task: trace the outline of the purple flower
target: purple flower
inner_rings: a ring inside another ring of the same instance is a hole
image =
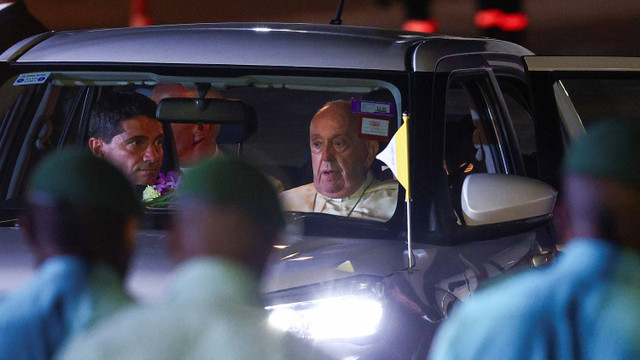
[[[154,188],[161,193],[162,196],[177,189],[179,185],[181,177],[179,174],[174,171],[169,171],[166,175],[162,173],[159,174],[159,179],[154,180]]]

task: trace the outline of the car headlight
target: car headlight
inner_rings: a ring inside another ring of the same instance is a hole
[[[269,318],[269,324],[282,330],[294,332],[299,336],[319,340],[335,338],[350,338],[367,336],[375,333],[382,317],[383,309],[382,304],[375,300],[350,295],[305,302],[270,306],[266,309],[271,311]]]
[[[265,308],[270,312],[269,319],[270,325],[281,330],[292,332],[297,336],[316,340],[339,339],[346,339],[364,337],[375,334],[381,321],[383,314],[381,283],[364,283],[360,282],[355,290],[353,286],[348,286],[350,291],[331,291],[331,296],[318,297],[318,294],[327,292],[314,292],[317,299],[291,302],[269,306]]]

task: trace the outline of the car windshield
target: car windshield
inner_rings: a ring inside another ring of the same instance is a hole
[[[12,175],[2,182],[4,198],[1,206],[5,209],[14,207],[24,190],[25,180],[34,164],[50,151],[71,145],[88,146],[92,107],[106,93],[141,94],[158,102],[164,98],[198,97],[198,90],[208,98],[217,98],[241,103],[252,116],[238,123],[213,123],[184,119],[178,124],[163,123],[165,138],[163,164],[158,181],[170,182],[168,175],[183,176],[195,160],[222,154],[239,155],[258,165],[281,194],[285,211],[297,214],[323,213],[339,217],[361,219],[366,222],[386,223],[395,214],[398,196],[398,185],[388,167],[374,157],[386,147],[400,120],[397,110],[400,103],[399,91],[391,84],[380,80],[273,76],[244,76],[232,78],[191,78],[163,77],[147,73],[127,73],[52,72],[40,74],[21,74],[10,79],[2,86],[3,96],[0,105],[2,119],[3,149],[11,142],[17,161],[8,170]],[[206,141],[193,134],[205,127],[217,128],[217,144],[200,154],[182,155],[184,148]],[[310,138],[311,121],[318,110],[330,102],[341,104],[340,111],[327,112],[330,121],[323,120]],[[365,205],[372,203],[369,192],[384,187],[384,211],[367,210]],[[150,201],[147,213],[168,213],[174,205],[169,201]],[[154,198],[161,194],[141,190],[141,196]],[[347,117],[350,125],[340,126],[339,116]],[[375,142],[375,150],[367,145]],[[20,135],[9,139],[8,134]],[[156,227],[152,221],[147,226]]]

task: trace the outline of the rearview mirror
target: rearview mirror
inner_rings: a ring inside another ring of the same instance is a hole
[[[214,98],[165,98],[159,102],[156,114],[158,120],[162,122],[183,123],[201,123],[224,124],[250,124],[255,122],[255,113],[251,107],[240,101]]]

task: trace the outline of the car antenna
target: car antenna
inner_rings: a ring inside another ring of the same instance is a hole
[[[340,0],[335,18],[330,21],[330,24],[333,25],[341,25],[342,23],[341,16],[343,9],[345,0]]]

